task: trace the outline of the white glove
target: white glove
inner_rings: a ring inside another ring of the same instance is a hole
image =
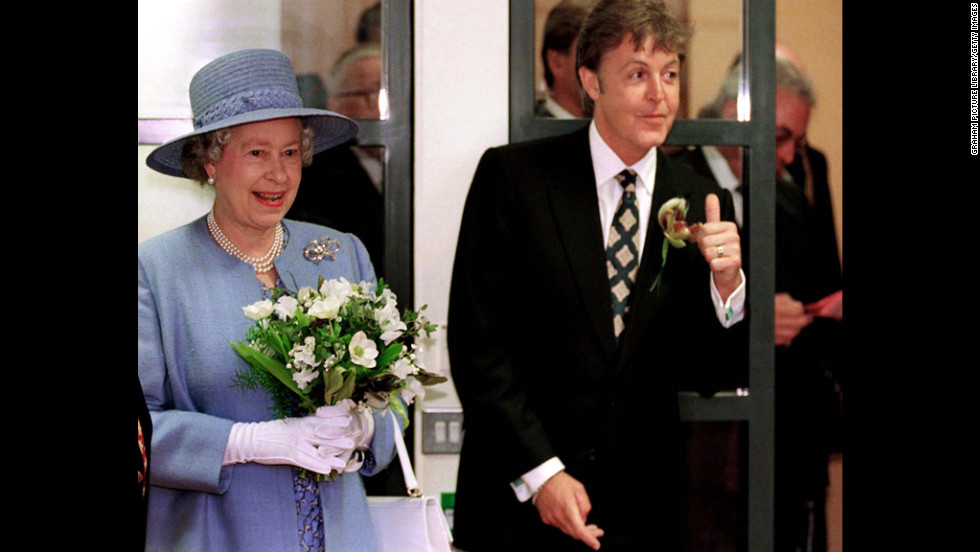
[[[353,409],[353,401],[345,401],[337,405],[321,407],[312,415],[303,417],[252,423],[233,423],[222,465],[247,462],[253,462],[270,465],[289,464],[326,475],[333,471],[344,471],[355,448],[355,436],[360,443],[363,431],[357,423],[351,423],[358,418]]]
[[[375,423],[371,409],[365,406],[359,407],[354,406],[351,418],[351,426],[354,428],[351,434],[354,444],[354,451],[346,465],[343,472],[357,472],[362,466],[366,456],[363,451],[369,450],[374,435]]]

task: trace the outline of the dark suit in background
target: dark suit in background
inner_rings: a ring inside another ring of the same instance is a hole
[[[842,322],[818,318],[798,335],[789,347],[777,347],[775,354],[776,380],[776,551],[793,550],[800,535],[812,534],[814,550],[824,550],[826,545],[825,495],[828,482],[828,454],[840,450],[841,414],[838,396],[842,362]],[[842,288],[842,274],[837,245],[827,173],[826,159],[822,153],[808,146],[787,169],[793,180],[776,179],[775,291],[787,293],[805,304],[818,300]],[[715,495],[726,494],[725,502],[745,512],[745,471],[729,465],[724,472],[740,478],[727,480],[696,496],[695,500],[708,504]],[[701,148],[688,148],[673,155],[673,159],[687,165],[704,177],[714,178]],[[711,523],[730,523],[735,512],[730,508],[719,513]],[[719,451],[733,442],[724,435],[716,436]],[[812,205],[805,190],[808,178],[812,186]],[[743,243],[746,259],[750,253],[751,243]],[[739,525],[745,524],[746,514],[737,515]],[[739,431],[733,423],[729,431]],[[732,458],[731,453],[718,456]],[[706,433],[696,439],[707,439]]]
[[[704,221],[705,194],[719,194],[723,220],[732,220],[731,196],[659,153],[650,222],[626,328],[617,345],[614,334],[603,240],[587,128],[568,135],[491,149],[481,159],[466,201],[455,260],[449,307],[448,341],[452,374],[465,414],[466,433],[459,467],[454,524],[455,544],[464,550],[584,550],[586,546],[543,524],[532,502],[519,503],[509,483],[553,456],[562,459],[568,473],[587,487],[593,508],[588,520],[604,529],[603,550],[641,549],[654,542],[674,551],[683,537],[683,451],[677,396],[680,387],[707,392],[733,383],[731,357],[747,343],[742,323],[726,331],[717,319],[709,291],[709,268],[697,247],[671,248],[659,289],[649,291],[661,267],[662,233],[655,219],[659,206],[672,197],[688,197],[690,221]]]
[[[839,386],[842,369],[842,322],[817,317],[813,323],[802,330],[789,347],[776,347],[776,490],[777,510],[776,543],[786,550],[797,541],[797,536],[807,534],[812,523],[814,550],[826,550],[825,494],[828,483],[829,453],[839,450],[842,418],[839,397]],[[787,168],[794,181],[777,180],[776,253],[776,292],[786,292],[805,304],[818,300],[842,288],[842,277],[828,183],[826,159],[822,153],[809,147]],[[813,204],[808,203],[804,190],[806,173],[804,162],[809,164],[813,185]]]
[[[352,142],[332,148],[315,155],[312,165],[303,168],[302,179],[296,198],[287,216],[291,219],[311,222],[355,234],[364,244],[369,253],[377,274],[383,275],[383,226],[384,206],[383,197],[362,166],[352,148],[356,143]]]

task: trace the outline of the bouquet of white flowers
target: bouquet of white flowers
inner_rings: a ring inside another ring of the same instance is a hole
[[[276,418],[306,415],[325,405],[333,405],[346,398],[378,410],[390,406],[407,424],[407,414],[401,401],[393,399],[398,395],[407,406],[424,393],[423,386],[444,382],[447,378],[427,372],[418,360],[415,339],[421,335],[429,336],[437,327],[421,316],[419,311],[406,310],[399,315],[395,294],[380,279],[374,292],[366,282],[355,284],[343,278],[326,281],[321,276],[315,289],[304,286],[296,292],[276,289],[271,299],[265,299],[243,308],[244,315],[256,321],[247,332],[245,342],[232,343],[232,347],[250,366],[236,374],[234,382],[242,391],[263,388],[273,397]]]

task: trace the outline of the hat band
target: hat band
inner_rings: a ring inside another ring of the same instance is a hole
[[[248,91],[216,102],[207,108],[204,113],[194,119],[193,123],[195,130],[241,114],[264,109],[303,108],[302,99],[294,92],[277,89],[265,89]]]

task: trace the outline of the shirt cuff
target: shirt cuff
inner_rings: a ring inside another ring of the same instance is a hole
[[[727,301],[723,302],[714,282],[713,274],[709,277],[712,300],[715,306],[716,316],[723,327],[728,328],[744,319],[744,313],[746,278],[744,273],[741,268],[739,271],[741,282],[734,292],[729,296]]]
[[[525,502],[533,497],[544,484],[552,477],[566,468],[558,457],[552,457],[537,467],[521,476],[510,484],[520,502]]]

